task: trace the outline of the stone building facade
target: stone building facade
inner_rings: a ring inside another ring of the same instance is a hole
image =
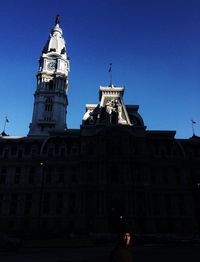
[[[199,191],[200,185],[200,137],[194,136],[189,139],[175,139],[175,131],[163,131],[147,130],[139,111],[139,105],[125,105],[123,101],[124,88],[112,85],[99,88],[99,104],[87,104],[86,109],[80,129],[66,129],[67,85],[69,66],[58,17],[55,26],[49,39],[43,51],[37,80],[37,87],[34,104],[33,117],[28,136],[24,137],[17,137],[7,136],[4,132],[0,137],[0,231],[13,232],[32,235],[37,232],[44,232],[60,234],[64,232],[86,233],[91,232],[117,232],[122,221],[130,225],[134,232],[140,234],[171,234],[190,237],[200,229]],[[53,61],[44,62],[46,58],[54,61],[54,65],[47,69],[43,68]],[[46,110],[50,108],[51,118],[45,118]],[[53,88],[49,86],[49,81],[53,82]],[[54,42],[54,47],[49,47]]]

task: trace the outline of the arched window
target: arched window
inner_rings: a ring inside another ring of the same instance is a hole
[[[53,110],[53,102],[52,98],[47,98],[45,101],[45,111],[48,112],[52,112]]]

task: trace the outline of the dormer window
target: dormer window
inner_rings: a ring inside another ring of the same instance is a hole
[[[61,54],[65,54],[66,53],[66,49],[64,48],[61,50]]]
[[[50,48],[49,52],[56,52],[56,49],[54,48]]]

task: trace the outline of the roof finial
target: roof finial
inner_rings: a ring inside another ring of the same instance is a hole
[[[60,15],[58,15],[56,16],[55,25],[59,24],[58,25],[61,23],[60,22]]]

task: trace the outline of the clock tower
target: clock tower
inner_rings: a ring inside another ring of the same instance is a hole
[[[66,129],[66,113],[68,102],[68,95],[67,97],[68,86],[69,60],[66,51],[65,41],[63,37],[62,29],[60,27],[60,18],[58,15],[56,18],[55,25],[51,32],[48,40],[42,52],[41,56],[39,60],[39,68],[38,72],[36,76],[37,80],[37,84],[36,91],[34,95],[34,107],[33,111],[32,122],[30,126],[29,136],[48,136],[50,131],[56,131],[61,132]]]

